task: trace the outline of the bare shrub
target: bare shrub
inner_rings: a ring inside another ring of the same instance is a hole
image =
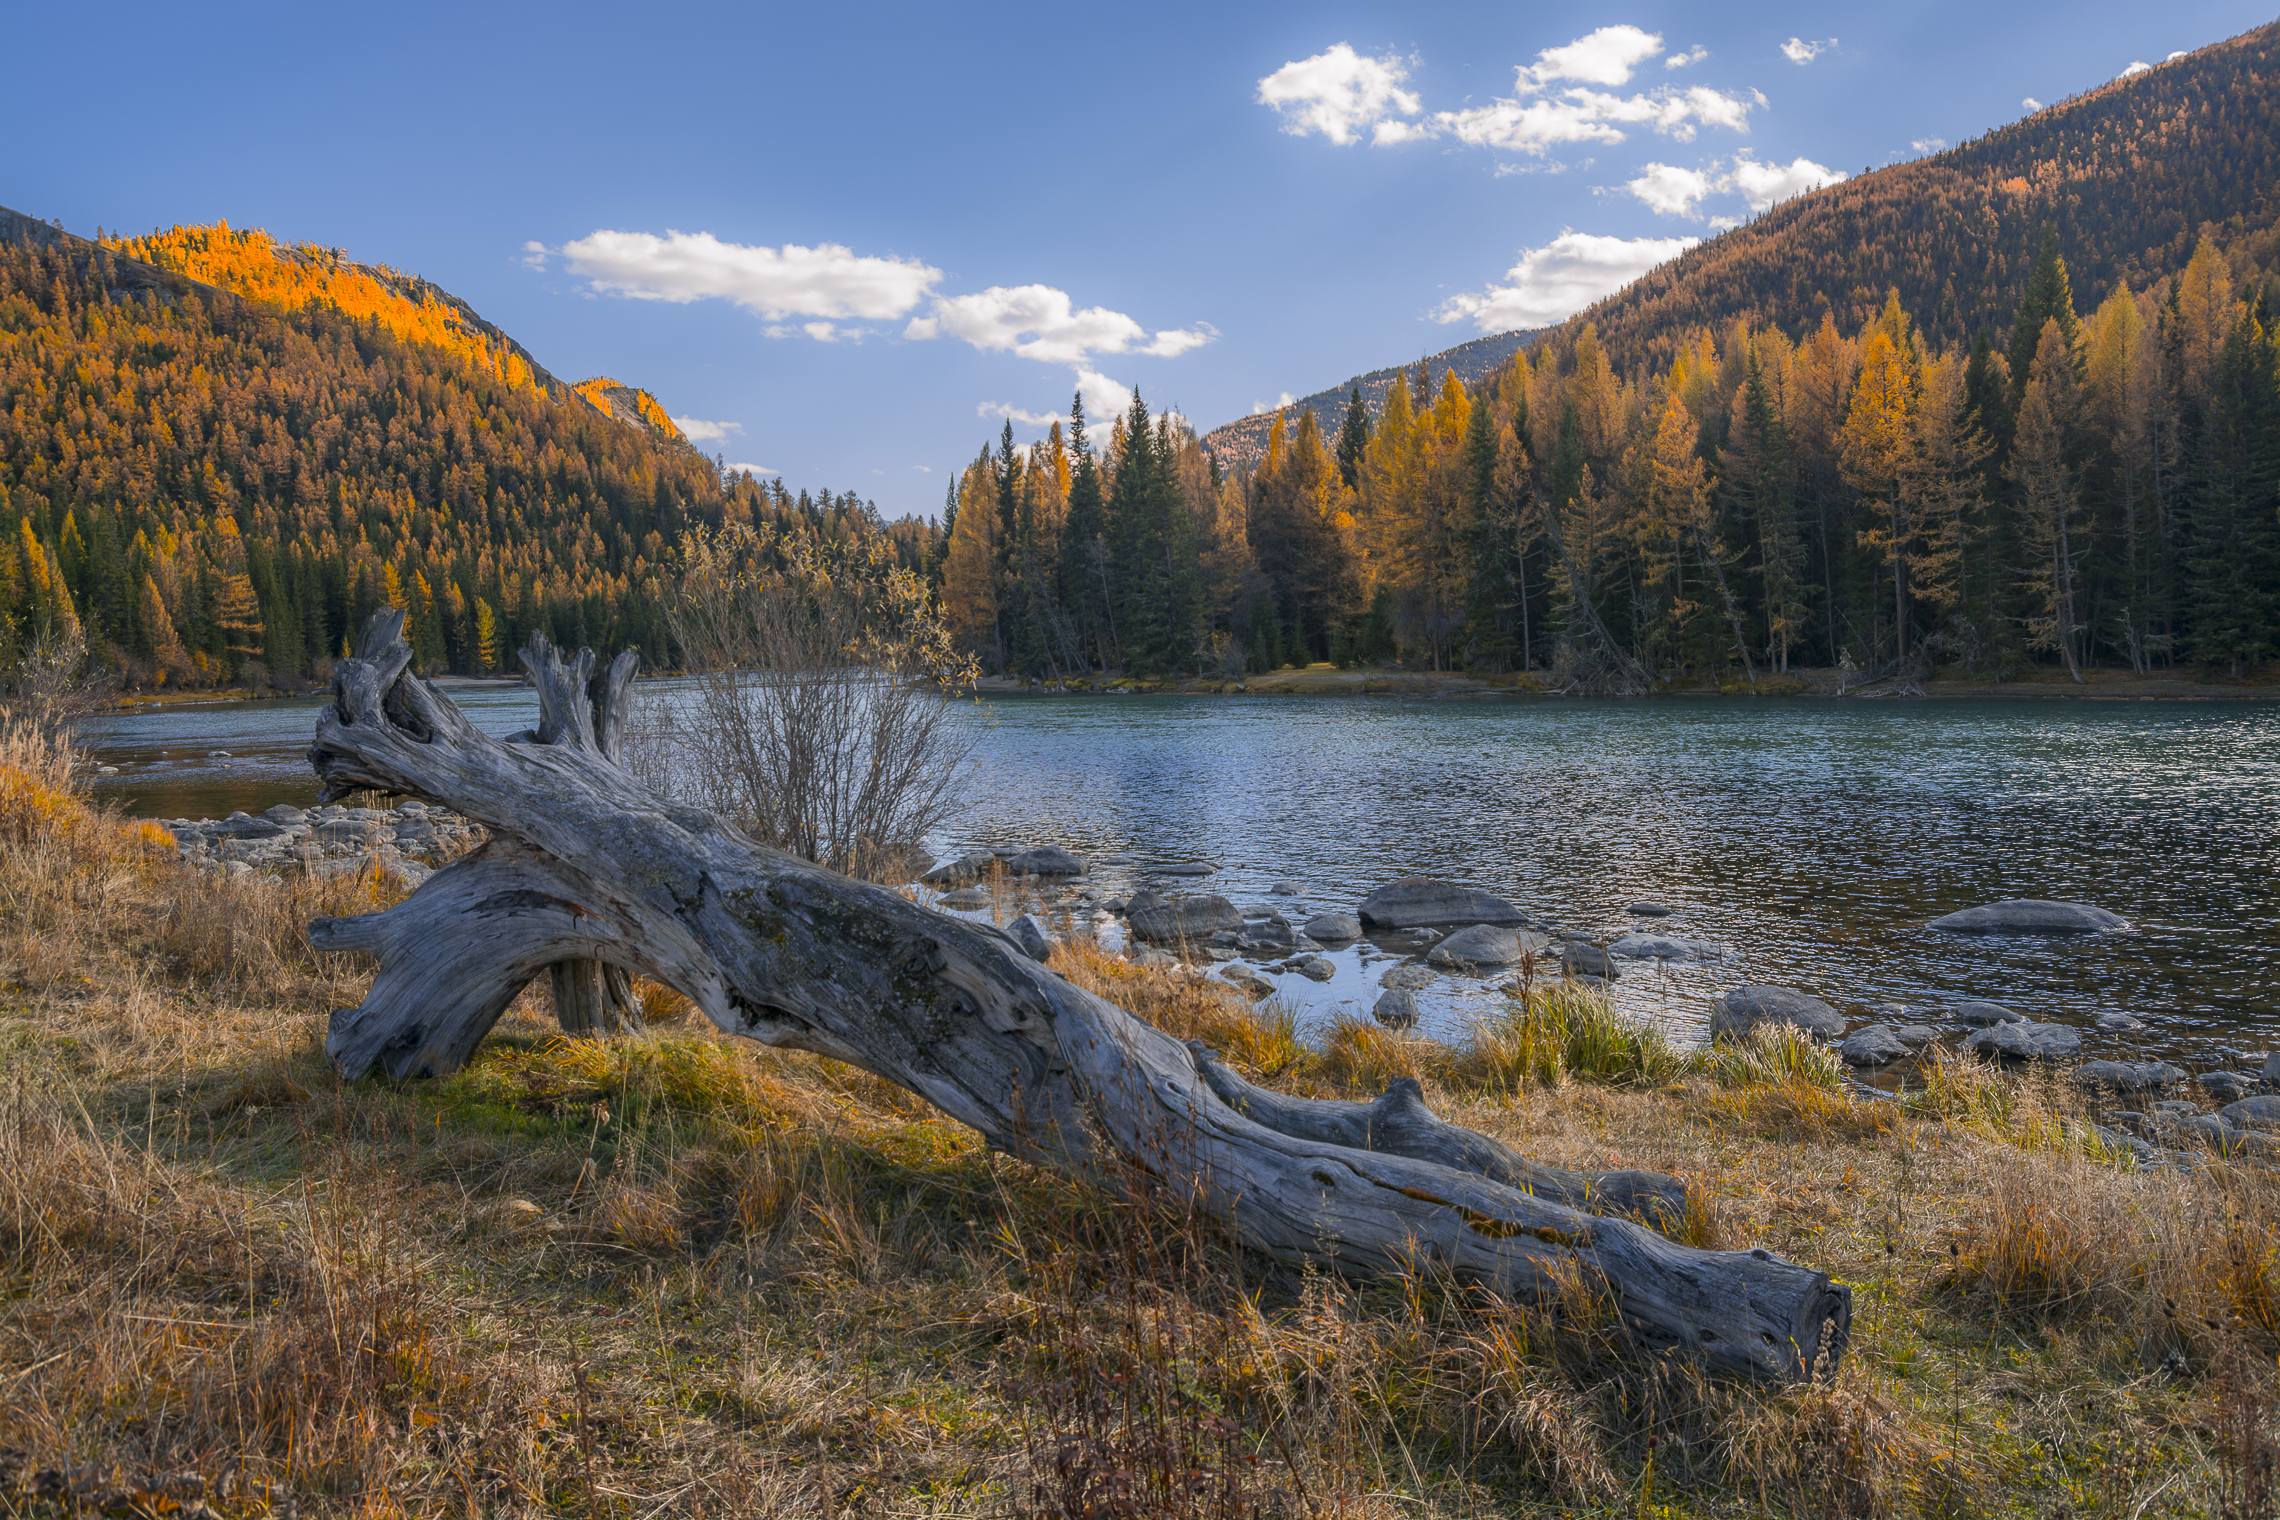
[[[696,682],[692,701],[649,698],[635,725],[632,766],[653,788],[731,819],[760,842],[858,877],[885,879],[954,808],[971,745],[949,697],[972,685],[972,661],[956,654],[919,578],[897,565],[883,534],[827,546],[802,536],[735,526],[691,535],[683,545],[683,573],[668,623]]]

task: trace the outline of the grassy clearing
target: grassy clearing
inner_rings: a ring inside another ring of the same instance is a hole
[[[659,994],[648,1031],[609,1043],[560,1041],[541,993],[525,996],[466,1070],[443,1082],[336,1084],[320,1052],[326,1014],[358,1000],[365,968],[306,951],[307,918],[381,906],[382,884],[219,881],[180,870],[161,840],[87,811],[53,758],[0,739],[0,1513],[601,1515],[2104,1516],[2271,1515],[2273,1357],[2280,1348],[2280,1189],[2269,1172],[2216,1164],[2194,1177],[2139,1174],[2085,1147],[2062,1088],[1958,1062],[1907,1104],[1851,1098],[1818,1048],[1778,1039],[1699,1057],[1626,1025],[1585,988],[1544,986],[1459,1049],[1355,1024],[1306,1044],[1285,1012],[1200,978],[1147,971],[1079,945],[1056,968],[1178,1034],[1211,1042],[1254,1079],[1307,1093],[1365,1095],[1414,1074],[1439,1110],[1555,1164],[1648,1166],[1689,1176],[1705,1203],[1685,1232],[1705,1245],[1766,1245],[1856,1285],[1855,1352],[1823,1385],[1783,1390],[1727,1384],[1626,1347],[1602,1292],[1580,1280],[1546,1302],[1512,1303],[1423,1274],[1347,1284],[1234,1254],[1175,1197],[1102,1192],[995,1157],[906,1094],[834,1063],[725,1041]]]

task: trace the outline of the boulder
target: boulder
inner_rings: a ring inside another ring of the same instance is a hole
[[[2203,1144],[2221,1152],[2231,1149],[2237,1133],[2221,1117],[2214,1115],[2197,1115],[2180,1120],[2175,1126],[2175,1132],[2179,1139]]]
[[[2224,1071],[2213,1071],[2200,1074],[2196,1080],[2219,1104],[2236,1101],[2255,1092],[2261,1084],[2257,1078],[2248,1074]]]
[[[2148,1027],[2144,1021],[2126,1013],[2108,1012],[2098,1016],[2095,1021],[2095,1027],[2104,1032],[2132,1032],[2141,1031]]]
[[[1887,1025],[1871,1025],[1846,1036],[1840,1047],[1840,1055],[1849,1064],[1859,1066],[1880,1066],[1910,1055],[1911,1047],[1901,1039],[1893,1028]]]
[[[2070,1026],[2016,1021],[1995,1024],[1967,1039],[1967,1047],[2020,1059],[2065,1060],[2078,1055],[2081,1047],[2081,1032]]]
[[[288,804],[277,804],[265,810],[261,816],[269,822],[280,825],[300,824],[307,821],[308,816],[305,810]]]
[[[923,884],[939,887],[958,887],[970,885],[984,878],[996,861],[995,854],[985,851],[975,851],[943,862],[926,871],[919,879]]]
[[[968,910],[987,906],[991,900],[991,895],[986,889],[979,887],[964,887],[947,892],[940,900],[940,906],[951,909]]]
[[[2226,1105],[2219,1111],[2227,1123],[2238,1128],[2280,1129],[2280,1095],[2267,1094],[2244,1098]]]
[[[1629,904],[1624,911],[1632,916],[1658,918],[1672,916],[1675,910],[1669,906],[1658,902],[1644,901]]]
[[[1007,926],[1007,932],[1032,959],[1042,963],[1049,960],[1052,939],[1044,924],[1034,914],[1024,913]]]
[[[2186,1074],[2182,1069],[2163,1062],[2132,1062],[2099,1060],[2085,1063],[2074,1071],[2073,1080],[2080,1085],[2102,1087],[2122,1092],[2139,1092],[2153,1090],[2183,1081]]]
[[[2003,1005],[1984,1001],[1974,1001],[1957,1005],[1950,1010],[1950,1017],[1955,1021],[1970,1027],[1983,1028],[1997,1024],[2024,1021],[2025,1016]]]
[[[1169,970],[1182,964],[1178,957],[1165,951],[1149,948],[1139,948],[1128,957],[1135,965],[1143,969],[1160,970]]]
[[[1965,933],[2048,935],[2112,932],[2129,928],[2127,921],[2110,912],[2085,903],[2027,899],[1998,902],[1945,915],[1929,924],[1933,929]]]
[[[1348,914],[1326,913],[1311,918],[1304,926],[1304,933],[1311,938],[1326,942],[1349,941],[1361,937],[1362,927],[1357,917]]]
[[[1273,984],[1259,976],[1251,968],[1241,965],[1231,965],[1221,969],[1219,974],[1255,1001],[1271,995],[1274,990]]]
[[[1317,955],[1301,958],[1293,963],[1293,968],[1300,974],[1318,983],[1326,983],[1334,978],[1336,969],[1335,963],[1328,959]]]
[[[1287,881],[1279,881],[1270,886],[1268,890],[1272,895],[1293,896],[1301,895],[1302,889],[1298,883]]]
[[[1435,973],[1426,967],[1410,963],[1404,963],[1388,970],[1379,980],[1380,987],[1414,990],[1430,985],[1435,979]]]
[[[254,818],[242,813],[233,814],[214,831],[217,837],[233,839],[258,840],[285,837],[288,831],[284,825],[266,818]]]
[[[1703,941],[1676,938],[1633,930],[1620,936],[1606,947],[1609,954],[1623,958],[1677,961],[1706,961],[1722,959],[1725,953],[1724,947]]]
[[[1937,1031],[1928,1026],[1917,1024],[1896,1027],[1892,1032],[1900,1041],[1912,1049],[1920,1049],[1935,1043],[1938,1037]]]
[[[1820,1038],[1835,1038],[1843,1033],[1846,1020],[1829,1003],[1791,989],[1753,985],[1736,988],[1714,1001],[1711,1022],[1712,1038],[1741,1039],[1761,1023],[1787,1024]]]
[[[1413,1027],[1418,1021],[1420,1012],[1412,991],[1396,987],[1385,990],[1372,1008],[1372,1016],[1385,1027],[1398,1030]]]
[[[1489,924],[1477,924],[1458,930],[1435,946],[1426,957],[1432,965],[1462,968],[1501,967],[1520,961],[1524,949],[1521,937],[1513,929]]]
[[[1561,968],[1564,974],[1573,977],[1588,977],[1610,982],[1620,976],[1620,970],[1610,953],[1598,946],[1572,939],[1564,945],[1561,956]]]
[[[1155,867],[1157,873],[1165,876],[1187,878],[1200,878],[1215,874],[1216,868],[1207,864],[1195,863],[1179,863]]]
[[[1360,923],[1371,929],[1409,928],[1430,925],[1493,924],[1520,925],[1525,917],[1511,902],[1486,891],[1424,877],[1409,877],[1389,883],[1370,893],[1357,908]]]
[[[1241,930],[1244,920],[1229,899],[1214,895],[1198,895],[1169,898],[1151,891],[1137,894],[1127,903],[1127,920],[1137,938],[1153,942],[1204,941],[1221,930]]]
[[[1019,851],[1004,860],[1005,869],[1016,876],[1063,877],[1084,875],[1086,868],[1085,860],[1059,846],[1040,846]]]
[[[1287,952],[1297,947],[1297,933],[1280,915],[1270,918],[1246,921],[1231,942],[1246,950],[1270,950]]]
[[[2280,1051],[2276,1051],[2267,1057],[2262,1070],[2262,1076],[2265,1081],[2280,1084]]]

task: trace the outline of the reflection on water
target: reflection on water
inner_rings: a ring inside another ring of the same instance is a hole
[[[2076,1024],[2121,1009],[2156,1026],[2140,1047],[2193,1054],[2219,1042],[2258,1050],[2280,1043],[2280,908],[2273,879],[2280,798],[2280,709],[2270,704],[2034,702],[1754,703],[1728,701],[1413,703],[1344,699],[1104,697],[976,703],[976,772],[967,809],[935,847],[1051,842],[1136,861],[1097,872],[1113,891],[1149,880],[1150,865],[1200,860],[1220,867],[1205,889],[1295,912],[1350,907],[1375,884],[1405,874],[1443,875],[1497,889],[1537,915],[1578,931],[1615,931],[1629,902],[1654,898],[1681,910],[1655,928],[1732,947],[1711,965],[1636,969],[1617,985],[1622,1001],[1689,1031],[1702,1027],[1713,992],[1746,981],[1798,986],[1859,1015],[1891,1002],[1922,1009],[1977,996]],[[314,793],[302,753],[318,702],[176,708],[103,719],[91,737],[123,774],[108,781],[143,816],[217,815]],[[1974,940],[1925,932],[1926,921],[1960,906],[2017,895],[2080,898],[2130,916],[2138,932],[2086,941]],[[1331,984],[1281,981],[1313,1014],[1367,1009],[1380,970],[1347,951]],[[533,721],[532,693],[503,685],[453,691],[486,731],[509,733]],[[1441,1034],[1487,1003],[1482,982],[1444,976],[1421,1001]],[[1267,895],[1285,879],[1303,888],[1299,899]],[[2094,1034],[2090,1054],[2131,1048]]]

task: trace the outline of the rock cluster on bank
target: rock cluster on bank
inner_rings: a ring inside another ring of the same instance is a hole
[[[280,803],[256,817],[239,811],[222,820],[168,820],[163,823],[174,836],[182,859],[197,869],[230,875],[297,870],[321,879],[377,867],[417,886],[433,868],[473,847],[487,837],[483,828],[445,810],[409,800],[392,809],[329,806],[308,810]]]

